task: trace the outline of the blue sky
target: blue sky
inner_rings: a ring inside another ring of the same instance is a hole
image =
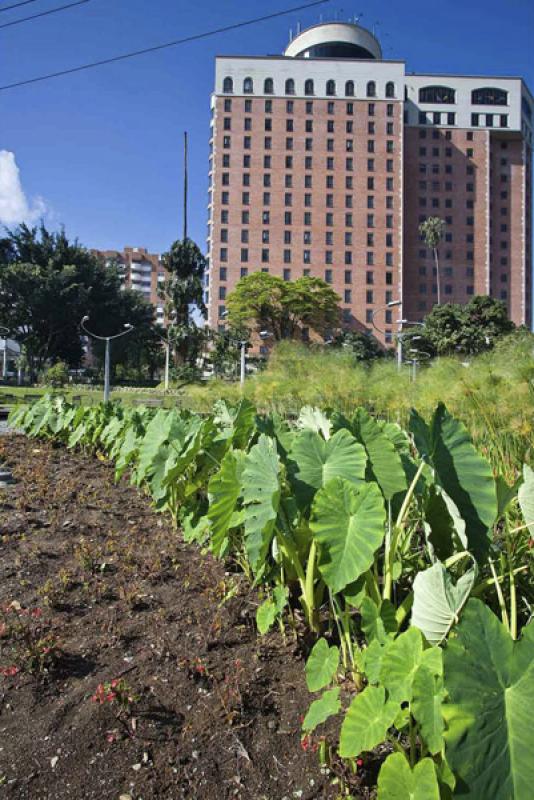
[[[348,6],[329,3],[322,7],[135,59],[43,83],[0,92],[0,149],[14,153],[27,203],[36,215],[45,205],[51,225],[65,224],[68,234],[89,247],[121,249],[124,245],[146,246],[153,251],[162,251],[181,234],[182,132],[188,129],[190,142],[190,236],[205,245],[209,108],[216,54],[249,54],[280,53],[288,42],[288,30],[300,20],[303,27],[338,13],[341,19],[363,11],[360,24],[375,28],[387,58],[406,59],[408,71],[512,75],[523,76],[534,92],[534,2],[530,0],[441,0],[408,0],[404,2],[378,0]],[[94,0],[77,8],[18,26],[0,29],[0,85],[192,34],[298,5],[297,0],[267,0],[263,3],[166,0]],[[25,7],[0,14],[0,24],[59,5],[61,0],[41,0]],[[0,10],[11,2],[0,0]]]

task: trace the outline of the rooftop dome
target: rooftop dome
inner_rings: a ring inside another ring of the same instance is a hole
[[[381,47],[376,37],[367,30],[353,23],[328,22],[316,25],[301,32],[291,41],[283,54],[288,57],[303,58],[313,58],[382,59]]]

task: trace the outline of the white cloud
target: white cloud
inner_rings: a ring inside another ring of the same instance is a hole
[[[20,177],[20,171],[16,163],[14,152],[0,150],[0,223],[6,225],[15,225],[23,222],[33,223],[46,214],[47,208],[43,199],[39,197],[28,199],[23,189]]]

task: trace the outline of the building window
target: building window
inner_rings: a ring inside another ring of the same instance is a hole
[[[290,78],[285,81],[285,94],[288,95],[294,95],[295,93],[295,83],[293,79]]]
[[[248,252],[248,248],[241,248],[241,252],[240,257],[241,263],[244,263],[248,262],[248,257],[249,253]]]
[[[443,86],[429,86],[419,89],[419,102],[424,103],[455,104],[455,90],[449,87]]]
[[[333,262],[333,254],[331,250],[326,250],[325,253],[325,263],[328,264],[332,264]]]
[[[368,115],[370,116],[374,116],[375,114],[375,103],[369,103],[368,106]]]
[[[370,98],[372,98],[376,97],[376,84],[374,81],[370,81],[367,83],[366,92],[366,96]]]
[[[243,93],[245,94],[249,94],[253,93],[253,81],[251,77],[246,77],[243,82]]]
[[[486,114],[486,126],[489,127],[493,127],[494,123],[494,115],[492,114]]]
[[[311,262],[311,251],[307,249],[306,249],[304,250],[303,251],[303,263],[308,264],[312,263]]]
[[[387,82],[385,88],[385,94],[386,98],[394,98],[395,96],[395,86],[393,82]]]
[[[224,111],[229,114],[232,110],[232,100],[228,98],[227,97],[224,101]]]
[[[261,259],[262,263],[268,263],[269,261],[269,249],[265,248],[261,250]]]
[[[249,241],[249,231],[246,229],[242,229],[241,232],[241,242],[244,243],[248,243]]]
[[[305,107],[306,113],[310,115],[313,114],[313,101],[306,101]]]
[[[351,284],[352,282],[352,271],[350,270],[345,270],[344,275],[344,280],[345,284]]]
[[[345,251],[344,260],[345,265],[351,265],[352,263],[352,252],[350,251]]]
[[[284,255],[283,253],[284,263],[291,263],[291,250],[289,249],[284,249]]]
[[[314,82],[312,79],[308,79],[305,81],[304,90],[304,94],[308,96],[314,95]]]
[[[250,194],[248,191],[242,193],[242,204],[245,205],[249,205],[250,203]]]
[[[478,127],[480,123],[480,115],[477,113],[472,113],[471,116],[471,125],[474,127]]]
[[[441,123],[441,112],[433,112],[432,115],[432,120],[434,125],[440,125]]]
[[[508,115],[504,114],[500,115],[499,114],[500,127],[503,128],[507,128],[508,126]]]
[[[331,269],[326,269],[325,272],[325,282],[329,284],[333,283],[332,282],[332,277],[333,273]]]
[[[350,289],[345,289],[344,292],[344,302],[349,304],[352,303],[352,290]]]
[[[374,295],[373,290],[367,290],[366,293],[366,303],[369,304],[373,304],[374,302]]]
[[[233,79],[230,77],[225,77],[223,83],[223,93],[233,93]]]
[[[456,114],[453,112],[448,112],[447,115],[447,125],[448,125],[452,126],[456,124]]]
[[[228,258],[228,253],[227,248],[221,248],[219,257],[221,262],[227,262]]]
[[[270,224],[270,211],[263,211],[262,214],[262,224],[266,225]]]
[[[345,96],[349,97],[353,97],[355,93],[354,81],[350,80],[345,82]]]
[[[326,95],[329,96],[335,96],[336,94],[336,84],[334,80],[328,80],[326,83]]]
[[[264,82],[264,94],[273,94],[274,92],[274,83],[272,78],[266,78]]]
[[[508,105],[508,93],[503,89],[492,87],[484,87],[472,90],[471,101],[473,105]]]
[[[348,102],[346,105],[346,114],[350,116],[352,116],[354,112],[353,109],[354,109],[354,105],[352,102]]]

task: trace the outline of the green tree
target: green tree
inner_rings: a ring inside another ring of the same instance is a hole
[[[115,329],[125,298],[117,270],[109,268],[76,241],[70,242],[64,231],[50,232],[42,225],[32,228],[22,225],[15,230],[8,230],[6,235],[0,242],[0,324],[7,326],[11,337],[19,342],[23,348],[32,376],[42,370],[46,362],[64,361],[71,367],[80,365],[83,355],[79,326],[82,316],[88,314],[96,326],[104,330]]]
[[[173,346],[173,350],[180,366],[187,368],[194,367],[201,350],[204,337],[202,330],[195,324],[192,313],[195,308],[205,317],[206,311],[203,301],[203,277],[206,267],[206,260],[197,245],[189,238],[175,241],[168,252],[163,255],[162,259],[168,275],[160,290],[160,296],[164,304],[165,315],[169,322],[167,335]]]
[[[340,299],[330,286],[319,278],[303,277],[291,282],[267,273],[255,272],[241,279],[227,299],[227,305],[231,326],[248,328],[249,332],[267,330],[275,340],[302,338],[303,329],[307,328],[319,335],[324,337],[327,331],[339,325],[340,317],[339,303]]]
[[[442,219],[438,217],[429,217],[419,225],[419,231],[427,246],[432,249],[433,253],[436,270],[437,294],[437,305],[439,306],[441,302],[441,285],[438,248],[443,238],[445,232],[446,222]]]
[[[351,353],[355,360],[359,362],[370,362],[384,357],[387,353],[374,336],[357,331],[343,331],[334,338],[334,346],[341,347]]]
[[[425,319],[423,327],[404,332],[406,346],[410,339],[410,335],[420,337],[416,343],[418,348],[429,352],[433,355],[475,355],[492,349],[497,341],[515,329],[514,323],[509,320],[505,304],[502,301],[483,295],[474,297],[467,305],[451,304],[435,306]]]

